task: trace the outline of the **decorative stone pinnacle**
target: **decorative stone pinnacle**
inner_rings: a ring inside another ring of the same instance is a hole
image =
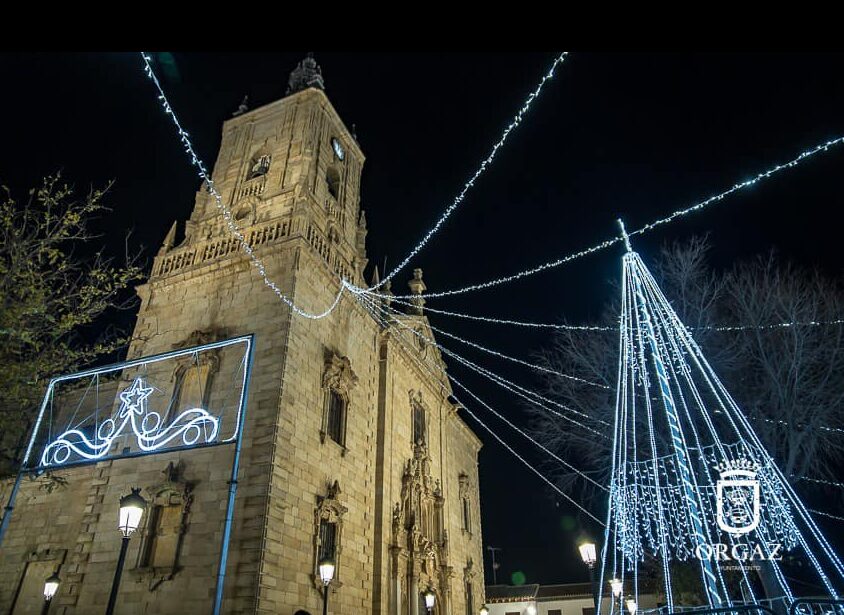
[[[297,66],[290,74],[286,95],[290,95],[312,87],[324,90],[325,88],[321,70],[311,52]]]
[[[415,296],[410,300],[414,307],[410,308],[411,313],[419,316],[423,315],[423,311],[425,300],[422,295],[427,289],[427,287],[423,280],[423,271],[420,267],[413,270],[413,277],[408,283],[411,293]]]

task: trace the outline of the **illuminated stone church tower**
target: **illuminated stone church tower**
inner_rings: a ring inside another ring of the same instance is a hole
[[[155,259],[148,282],[137,288],[141,301],[129,359],[244,334],[255,334],[255,349],[223,606],[226,613],[322,613],[322,589],[316,564],[324,554],[336,559],[336,576],[330,587],[329,613],[425,615],[422,592],[434,591],[437,615],[478,613],[484,589],[477,464],[480,442],[458,415],[439,351],[408,330],[433,338],[423,309],[425,284],[418,268],[409,283],[416,305],[385,326],[346,292],[331,315],[314,321],[294,314],[264,283],[226,227],[211,194],[201,188],[189,221],[174,223]],[[159,506],[131,544],[118,601],[120,614],[210,612],[233,447],[215,447],[100,463],[65,471],[69,487],[46,495],[25,484],[10,526],[0,565],[0,609],[6,609],[16,592],[18,605],[44,582],[24,570],[41,553],[62,553],[62,585],[50,613],[103,613],[120,544],[114,526],[118,498],[135,486]],[[339,290],[339,275],[362,286],[366,264],[366,219],[360,207],[360,179],[365,156],[326,96],[320,69],[310,56],[291,73],[286,98],[252,110],[242,108],[225,123],[212,179],[248,241],[265,264],[268,276],[302,309],[319,314],[331,305]],[[209,364],[197,386],[224,386]],[[153,214],[167,217],[168,206],[160,202]]]

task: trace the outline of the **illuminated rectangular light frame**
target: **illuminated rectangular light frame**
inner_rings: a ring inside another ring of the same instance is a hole
[[[211,343],[185,348],[83,371],[59,376],[50,380],[20,468],[20,472],[42,472],[48,470],[58,470],[96,463],[103,461],[122,459],[219,446],[236,442],[241,431],[248,383],[252,360],[252,346],[254,342],[254,336],[250,334]],[[30,466],[28,465],[36,438],[55,387],[59,383],[123,370],[215,349],[237,345],[244,344],[244,366],[240,393],[235,421],[235,430],[232,435],[223,440],[191,445],[182,445],[147,451],[141,450],[89,459],[82,459],[58,465],[44,465],[40,463]]]

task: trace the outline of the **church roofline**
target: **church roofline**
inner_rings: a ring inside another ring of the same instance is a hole
[[[362,159],[365,159],[365,155],[354,137],[324,91],[315,87],[309,87],[289,95],[256,108],[252,109],[234,117],[224,120],[223,125],[224,127],[237,125],[251,121],[257,116],[269,113],[291,102],[297,98],[305,98],[311,96],[317,96],[322,98],[324,102],[337,118],[345,141],[344,145],[351,146]]]

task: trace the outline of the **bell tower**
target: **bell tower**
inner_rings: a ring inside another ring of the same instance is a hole
[[[290,226],[285,230],[292,235],[301,234],[320,253],[339,276],[359,284],[367,260],[365,252],[366,222],[360,207],[360,178],[365,158],[355,138],[346,127],[325,94],[321,70],[312,56],[307,56],[290,74],[286,98],[252,110],[242,108],[223,125],[221,145],[212,177],[223,203],[232,213],[239,226],[246,229],[272,221],[286,220]],[[196,195],[194,210],[185,228],[186,242],[195,242],[226,234],[215,199],[204,187]]]

